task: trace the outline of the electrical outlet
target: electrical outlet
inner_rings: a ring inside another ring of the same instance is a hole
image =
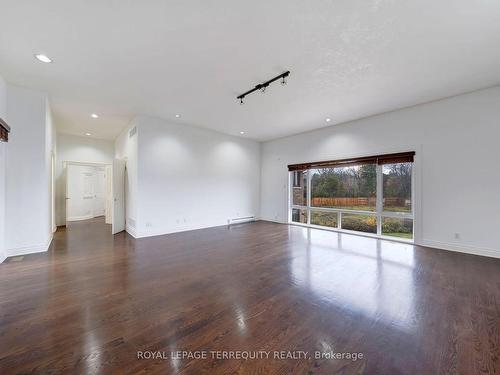
[[[151,222],[147,222],[146,225],[146,227],[152,227],[152,223]]]
[[[455,233],[454,236],[455,239],[460,239],[460,233]]]

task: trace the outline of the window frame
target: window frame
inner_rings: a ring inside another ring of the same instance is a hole
[[[289,176],[288,223],[290,224],[333,231],[349,233],[359,235],[387,239],[394,241],[409,243],[415,243],[416,229],[416,220],[415,216],[416,207],[415,200],[417,195],[415,191],[416,182],[415,161],[413,161],[411,171],[411,212],[405,212],[383,211],[383,164],[376,164],[376,204],[375,211],[356,210],[311,206],[311,183],[313,173],[310,171],[321,168],[315,168],[307,169],[307,195],[306,206],[294,205],[292,199],[293,199],[294,177],[294,171],[289,171]],[[342,229],[342,213],[351,214],[359,214],[371,216],[375,216],[377,220],[377,230],[376,234],[372,233]],[[408,239],[399,237],[386,236],[382,234],[382,222],[383,218],[388,218],[411,219],[413,223],[412,234],[412,238]],[[330,227],[311,224],[311,212],[337,212],[337,227]],[[300,209],[307,210],[307,223],[303,223],[292,221],[292,209]]]

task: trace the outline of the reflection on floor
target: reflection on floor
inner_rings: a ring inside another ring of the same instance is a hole
[[[347,236],[340,234],[323,231],[310,231],[304,230],[298,235],[293,236],[293,242],[301,242],[309,248],[313,247],[315,251],[308,251],[306,258],[300,257],[294,258],[291,264],[293,276],[296,284],[304,287],[319,298],[340,306],[348,306],[351,311],[369,316],[377,314],[380,319],[411,333],[416,327],[407,323],[415,320],[412,312],[415,312],[413,283],[414,261],[414,248],[410,245],[386,241],[378,241],[359,236]],[[343,278],[332,278],[330,273],[342,273]],[[337,251],[332,251],[331,240],[335,241]]]
[[[500,260],[442,251],[352,235],[265,222],[213,228],[135,240],[124,232],[112,237],[108,226],[97,220],[71,223],[66,229],[57,232],[49,252],[26,256],[22,262],[8,262],[0,266],[0,373],[93,373],[274,374],[376,374],[436,374],[440,373],[491,374],[500,371]],[[212,359],[210,351],[271,351],[268,359]],[[315,352],[364,353],[361,360],[315,358]],[[207,359],[172,357],[171,351],[205,351]],[[275,358],[274,351],[308,351],[307,358]],[[156,351],[162,358],[138,359],[138,351]]]

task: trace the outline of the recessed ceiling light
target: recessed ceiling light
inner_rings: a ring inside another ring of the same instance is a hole
[[[180,118],[182,116],[179,114],[175,114],[175,115],[176,118]]]
[[[240,134],[243,135],[246,133],[244,131],[240,131]]]
[[[331,118],[326,118],[325,121],[327,122],[331,122]]]
[[[89,133],[85,133],[86,136],[91,136],[93,134]]]
[[[46,63],[50,63],[53,61],[49,57],[43,54],[35,54],[35,58],[42,62]]]
[[[95,118],[93,119],[100,117],[96,114],[94,113],[90,115],[92,116],[90,117]]]

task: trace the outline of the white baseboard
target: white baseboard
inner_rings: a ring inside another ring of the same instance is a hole
[[[0,255],[0,264],[4,262],[2,261],[6,261],[4,260],[8,258],[4,255]]]
[[[217,227],[228,226],[227,222],[225,223],[215,223],[212,225],[197,225],[193,226],[179,227],[172,229],[166,229],[154,231],[142,231],[135,233],[138,235],[134,238],[141,238],[159,236],[164,235],[184,232],[202,229],[214,228]],[[253,222],[255,221],[250,221],[241,224],[244,224]],[[256,218],[255,222],[261,219]]]
[[[457,252],[489,257],[500,258],[500,249],[498,250],[490,248],[484,248],[473,246],[467,245],[463,245],[432,240],[422,240],[418,245],[428,247]]]
[[[289,224],[287,223],[282,221],[276,220],[278,219],[264,218],[259,218],[261,219],[257,219],[257,220],[270,222],[280,224]]]
[[[68,216],[67,221],[75,221],[88,220],[94,218],[94,216],[92,215],[84,215],[86,216],[81,216],[69,217]]]
[[[51,234],[48,240],[45,244],[34,245],[7,249],[6,250],[6,257],[9,257],[29,254],[42,252],[46,252],[50,246],[50,245],[52,241],[53,237]]]
[[[217,224],[219,225],[207,226],[197,226],[193,227],[177,228],[173,230],[167,230],[149,231],[145,231],[137,232],[135,238],[142,238],[158,236],[183,232],[194,230],[204,229],[211,228],[219,226],[227,226],[227,224]]]
[[[129,225],[127,225],[126,228],[126,232],[132,236],[132,237],[137,238],[138,238],[137,233],[134,227],[133,227]]]

